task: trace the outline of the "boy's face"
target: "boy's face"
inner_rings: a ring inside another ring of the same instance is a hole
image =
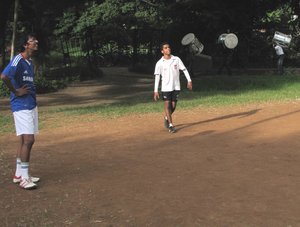
[[[34,37],[30,37],[27,42],[26,47],[25,45],[25,49],[27,48],[31,50],[38,50],[38,40]]]
[[[169,44],[165,44],[164,46],[163,44],[163,47],[161,51],[163,55],[170,55],[171,54],[171,50]]]

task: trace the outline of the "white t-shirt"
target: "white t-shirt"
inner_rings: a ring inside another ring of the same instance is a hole
[[[166,92],[177,90],[180,90],[180,74],[179,70],[183,71],[188,82],[192,81],[188,72],[180,58],[176,56],[171,55],[171,59],[166,59],[163,57],[156,63],[154,75],[155,75],[155,79],[154,92],[158,92],[160,77],[161,75],[161,91]]]
[[[284,54],[282,47],[278,45],[277,45],[274,47],[277,55],[279,56]]]

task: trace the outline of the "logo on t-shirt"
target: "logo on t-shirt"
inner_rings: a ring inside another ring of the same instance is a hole
[[[23,81],[28,81],[33,82],[33,77],[27,76],[23,76]]]
[[[174,68],[176,71],[177,69],[177,65],[175,63]]]

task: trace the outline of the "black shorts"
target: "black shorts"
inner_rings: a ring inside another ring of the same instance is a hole
[[[176,91],[166,92],[162,92],[162,97],[163,101],[177,101],[179,96],[180,91],[178,90],[174,90]]]

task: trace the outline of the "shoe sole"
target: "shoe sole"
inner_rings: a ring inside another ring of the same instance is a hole
[[[16,184],[21,182],[21,179],[13,179],[13,183]],[[31,181],[34,183],[36,183],[40,181],[40,179],[36,181]]]
[[[37,188],[37,185],[34,186],[26,188],[21,186],[20,187],[21,189],[28,190],[32,190]]]

